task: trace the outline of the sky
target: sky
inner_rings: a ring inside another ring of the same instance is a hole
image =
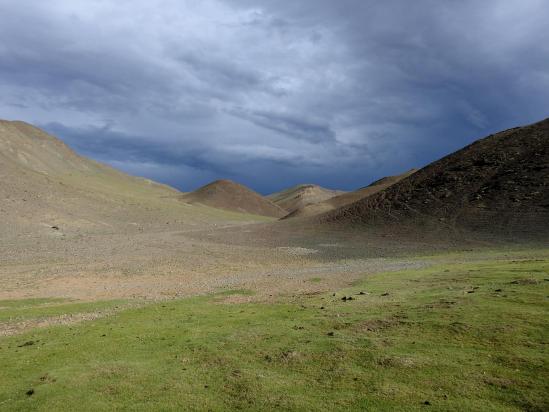
[[[545,0],[200,0],[0,0],[0,118],[30,122],[59,137],[80,154],[109,164],[131,174],[147,177],[189,192],[217,178],[233,179],[265,194],[304,182],[337,189],[350,190],[362,187],[379,178],[423,166],[488,134],[549,117],[549,3]]]

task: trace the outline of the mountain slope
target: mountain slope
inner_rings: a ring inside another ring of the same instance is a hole
[[[300,217],[304,217],[316,215],[348,205],[361,199],[374,194],[387,188],[414,173],[417,169],[411,169],[411,170],[400,175],[385,177],[376,181],[365,187],[352,192],[343,193],[314,204],[310,204],[300,208],[295,209],[294,211],[285,217],[285,219]]]
[[[86,182],[74,181],[75,185],[90,189],[90,184],[93,189],[102,189],[107,192],[120,189],[117,185],[129,186],[130,191],[143,189],[154,190],[164,194],[173,194],[179,192],[170,187],[146,179],[130,176],[108,166],[78,155],[61,141],[38,128],[27,123],[19,121],[10,121],[0,120],[0,159],[2,159],[2,171],[18,169],[36,173],[53,178],[66,178],[75,177],[88,178]],[[93,177],[101,177],[95,181]]]
[[[107,166],[78,155],[58,139],[25,122],[0,120],[0,229],[4,242],[7,238],[26,236],[58,236],[70,234],[115,232],[120,233],[144,230],[155,230],[168,221],[194,225],[198,222],[207,223],[228,218],[205,208],[184,206],[178,199],[180,192],[167,186],[144,179],[130,176]]]
[[[453,228],[462,228],[473,231],[513,237],[549,237],[549,118],[538,123],[501,132],[477,141],[470,145],[425,167],[406,179],[383,191],[320,217],[321,221],[358,224],[383,224],[443,226]]]
[[[185,203],[193,204],[197,203],[216,208],[234,211],[242,213],[247,213],[264,216],[275,217],[283,217],[286,213],[284,210],[259,194],[244,186],[229,180],[218,180],[200,188],[193,192],[180,196]]]
[[[309,184],[302,184],[267,196],[271,201],[287,211],[289,213],[291,213],[306,206],[324,201],[346,192],[333,190],[323,188],[317,185]]]

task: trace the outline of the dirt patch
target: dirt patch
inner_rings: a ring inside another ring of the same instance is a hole
[[[511,388],[517,384],[517,382],[511,379],[491,376],[492,377],[488,377],[484,378],[484,383],[488,385],[503,389],[507,389]]]
[[[403,322],[397,319],[392,318],[390,319],[374,319],[361,322],[355,326],[355,330],[362,332],[377,332],[391,328],[403,323]]]
[[[392,367],[401,368],[410,368],[416,366],[416,362],[411,358],[405,357],[387,356],[381,358],[376,361],[377,365],[386,368]]]
[[[510,283],[510,284],[515,285],[538,285],[540,282],[537,280],[533,278],[521,278],[523,279],[518,279],[511,282]]]
[[[36,328],[43,328],[62,325],[67,325],[94,320],[110,316],[125,309],[132,307],[137,307],[136,303],[131,305],[125,305],[116,309],[93,312],[72,314],[66,314],[58,316],[39,319],[34,319],[11,323],[0,323],[0,336],[8,336],[17,335]],[[26,346],[31,346],[38,342],[29,341],[22,344],[21,347]]]
[[[319,250],[300,247],[278,247],[277,250],[284,252],[290,255],[299,256],[304,256],[314,254],[320,252],[318,251]]]

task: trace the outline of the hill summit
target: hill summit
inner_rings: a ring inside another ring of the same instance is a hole
[[[193,192],[183,195],[182,200],[187,203],[197,203],[216,208],[251,214],[280,218],[286,214],[284,210],[266,198],[246,187],[233,181],[224,179],[215,181],[204,186]]]
[[[313,216],[351,204],[359,200],[372,195],[386,189],[392,185],[409,176],[417,170],[412,168],[411,170],[400,175],[384,177],[374,182],[367,186],[352,192],[341,192],[337,195],[316,203],[312,203],[295,209],[283,219]]]
[[[270,200],[290,213],[309,205],[319,203],[338,195],[345,193],[346,192],[327,189],[314,184],[302,184],[267,196]]]

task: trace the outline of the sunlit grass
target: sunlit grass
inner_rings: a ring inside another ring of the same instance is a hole
[[[549,336],[547,321],[549,313],[549,260],[515,260],[510,259],[490,262],[436,266],[428,269],[370,276],[348,289],[323,295],[281,299],[276,303],[224,303],[217,298],[234,294],[252,295],[250,291],[228,291],[211,296],[160,303],[123,311],[105,318],[66,326],[58,326],[0,339],[0,410],[222,410],[233,409],[258,410],[425,410],[547,410],[549,388],[546,346]],[[68,302],[65,311],[82,311]],[[64,307],[58,301],[54,308]],[[25,315],[25,304],[20,309]]]

